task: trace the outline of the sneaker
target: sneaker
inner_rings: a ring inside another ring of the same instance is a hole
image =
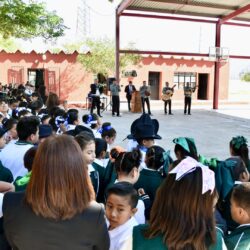
[[[117,117],[122,117],[122,115],[117,115]]]
[[[112,114],[113,117],[115,117],[115,114]]]
[[[169,115],[173,115],[173,113],[169,113]]]
[[[104,117],[100,114],[98,114],[99,117]]]

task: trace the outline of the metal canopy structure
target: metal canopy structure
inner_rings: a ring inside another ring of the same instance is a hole
[[[206,23],[210,23],[216,26],[215,42],[214,46],[220,48],[221,46],[221,25],[229,25],[250,27],[250,0],[123,0],[117,8],[116,11],[116,78],[119,79],[119,57],[120,53],[154,54],[165,55],[201,56],[209,56],[209,54],[172,52],[164,51],[144,51],[120,50],[120,16],[147,18],[167,19],[171,20]],[[213,101],[213,108],[218,110],[219,82],[220,65],[221,63],[220,59],[214,62],[215,66],[214,90]],[[250,59],[250,55],[240,56],[242,55],[229,55],[229,58]]]

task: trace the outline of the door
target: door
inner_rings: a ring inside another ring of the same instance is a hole
[[[23,80],[24,68],[22,67],[17,66],[13,66],[13,67],[10,68],[12,69],[8,69],[8,83],[19,84],[24,83]]]
[[[199,81],[198,90],[198,99],[203,100],[208,100],[208,74],[199,74],[198,83]]]
[[[60,73],[59,68],[53,67],[49,68],[48,68],[47,72],[48,88],[48,92],[52,92],[57,94],[59,97],[60,99]]]
[[[149,72],[149,83],[151,90],[151,94],[150,98],[153,100],[159,100],[159,86],[160,76],[160,72]]]
[[[40,85],[44,85],[44,69],[28,69],[28,80],[31,85],[35,86],[36,90],[37,88],[38,90]]]

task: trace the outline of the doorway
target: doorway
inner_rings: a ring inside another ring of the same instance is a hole
[[[198,77],[199,86],[198,87],[198,99],[203,100],[208,100],[208,74],[199,74]]]
[[[149,97],[153,100],[159,100],[159,88],[160,76],[160,72],[149,72],[149,83],[151,91],[151,96]]]
[[[35,86],[36,89],[38,89],[40,85],[44,85],[44,69],[28,69],[28,80],[31,85]]]

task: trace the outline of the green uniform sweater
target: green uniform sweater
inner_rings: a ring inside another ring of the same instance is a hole
[[[229,250],[235,250],[233,249],[242,250],[250,250],[250,224],[246,225],[243,225],[236,228],[231,234],[226,237],[225,238],[225,242],[228,249]]]
[[[148,226],[146,225],[140,225],[133,228],[133,250],[143,250],[147,249],[160,250],[166,250],[168,249],[162,240],[162,236],[158,236],[151,239],[146,239],[143,234],[145,230],[146,230]],[[208,250],[222,250],[223,240],[223,232],[222,234],[221,230],[217,230],[217,240],[215,245],[209,247]]]

